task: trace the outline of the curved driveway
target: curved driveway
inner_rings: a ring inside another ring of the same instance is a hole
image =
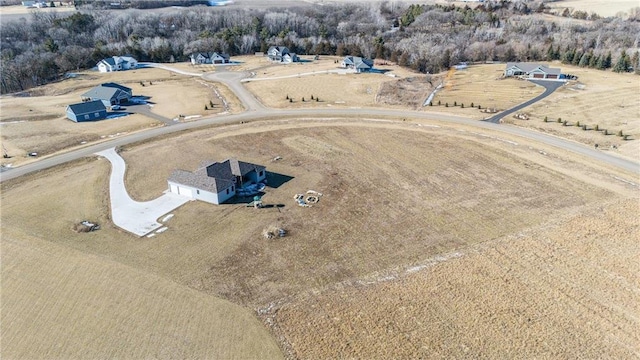
[[[497,114],[490,118],[483,121],[494,123],[499,123],[500,120],[506,116],[518,111],[548,96],[552,93],[557,89],[565,84],[565,82],[558,81],[530,80],[531,82],[544,87],[545,91],[540,95],[525,102],[514,107]]]
[[[109,140],[102,143],[90,145],[83,148],[56,155],[0,173],[0,181],[12,179],[27,174],[81,158],[112,147],[121,146],[184,130],[194,129],[211,125],[272,118],[357,116],[376,117],[415,118],[445,121],[451,123],[472,126],[489,130],[493,132],[500,132],[518,136],[579,154],[604,163],[638,174],[640,170],[639,163],[596,150],[588,146],[553,136],[524,128],[500,125],[492,122],[472,120],[463,117],[452,115],[435,114],[427,112],[405,111],[382,109],[310,109],[282,110],[265,108],[239,81],[248,74],[225,71],[221,71],[213,74],[208,74],[202,77],[214,81],[220,81],[228,85],[250,111],[239,114],[203,118],[197,121],[156,128]],[[167,66],[161,66],[169,71],[173,69]],[[541,95],[531,101],[540,99]],[[521,105],[526,106],[527,102]]]

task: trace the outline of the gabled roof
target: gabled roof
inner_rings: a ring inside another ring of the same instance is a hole
[[[220,163],[209,161],[203,164],[200,168],[193,172],[181,170],[175,170],[171,175],[168,180],[177,183],[208,191],[218,193],[234,185],[236,176],[244,176],[253,171],[259,172],[267,169],[263,166],[240,161],[233,159],[228,159]]]
[[[524,62],[507,62],[506,69],[516,68],[520,70],[525,73],[530,73],[538,69],[543,72],[549,74],[554,74],[561,75],[561,68],[550,68],[544,65],[538,63]]]
[[[99,86],[105,87],[116,88],[124,91],[130,93],[132,93],[132,89],[122,85],[112,82],[107,82],[109,83],[104,83]]]
[[[68,105],[67,109],[70,109],[74,114],[79,115],[93,113],[107,110],[101,100],[96,100],[92,101]]]
[[[118,87],[106,86],[103,84],[93,88],[87,92],[81,95],[84,98],[107,100],[123,98],[129,98],[130,93]]]
[[[206,59],[212,59],[218,56],[223,58],[227,60],[231,57],[230,56],[229,54],[214,52],[210,53],[206,52],[201,52],[203,53],[197,53],[191,54],[190,58],[196,58],[200,56]]]
[[[346,56],[343,62],[348,65],[352,65],[356,68],[359,69],[368,69],[372,67],[374,62],[370,59],[354,56]]]
[[[290,53],[289,49],[287,47],[281,46],[271,46],[268,51],[269,55],[270,54],[274,51],[276,55],[284,55]]]
[[[116,64],[116,58],[114,57],[110,57],[102,60],[100,61],[102,62],[112,66],[115,66]]]

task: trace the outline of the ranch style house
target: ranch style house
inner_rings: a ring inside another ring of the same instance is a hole
[[[91,101],[98,100],[102,101],[105,106],[119,105],[128,103],[132,97],[132,89],[116,83],[111,82],[105,83],[95,87],[83,94],[81,96],[84,101],[91,100]]]
[[[73,104],[67,106],[66,111],[67,118],[75,122],[79,122],[92,121],[103,119],[107,116],[107,110],[102,101],[98,100],[94,100],[96,101],[91,101]]]
[[[373,60],[365,58],[353,56],[346,56],[341,63],[342,68],[354,69],[357,73],[371,71],[373,68]]]
[[[563,79],[564,77],[561,73],[561,68],[550,68],[544,65],[535,63],[519,62],[508,62],[504,74],[505,77],[509,77],[518,76],[530,79],[542,80],[546,79],[553,80]]]
[[[109,72],[127,70],[131,69],[135,69],[138,65],[137,60],[132,57],[128,56],[114,56],[112,57],[106,58],[97,63],[97,67],[100,72]]]
[[[234,159],[228,159],[222,162],[206,162],[199,168],[193,172],[178,169],[173,172],[168,179],[169,191],[173,193],[214,204],[221,204],[235,196],[238,190],[250,185],[258,184],[266,179],[266,168],[263,166],[245,162]]]

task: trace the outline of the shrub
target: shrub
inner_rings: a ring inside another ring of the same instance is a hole
[[[209,105],[210,103],[210,108],[213,108],[214,106],[213,102],[210,100]]]
[[[454,102],[454,106],[457,106],[457,102],[455,100]]]
[[[301,99],[302,102],[305,102],[305,98],[303,96]]]
[[[311,100],[314,100],[314,96],[312,94],[311,96]]]
[[[563,120],[559,117],[557,120],[558,123],[561,123],[562,121]]]
[[[471,108],[475,107],[473,101],[470,105]]]
[[[576,124],[577,127],[580,127],[581,126],[579,121],[577,121]]]
[[[429,102],[429,106],[433,106],[433,103],[431,102]]]
[[[606,130],[605,128],[603,132],[604,134],[605,135],[609,135],[607,128]]]
[[[543,121],[546,123],[547,121],[548,123],[548,118],[549,117],[545,116]]]
[[[568,126],[568,124],[567,120],[564,120],[563,122],[563,126]]]
[[[316,102],[319,102],[319,98],[317,97],[315,98]]]
[[[291,98],[289,98],[289,102],[292,103],[293,101],[293,99]]]
[[[207,109],[208,111],[208,107],[206,104],[204,107],[205,112]]]
[[[623,136],[623,140],[626,140],[624,141],[628,140],[628,139],[630,135],[626,134]]]
[[[477,108],[480,109],[482,109],[480,104],[479,106],[478,104]]]
[[[449,102],[445,103],[445,107],[448,107],[448,103]]]
[[[441,105],[441,101],[439,99],[438,104],[439,107]]]
[[[587,129],[588,131],[587,125],[583,125],[582,128],[582,130],[586,131]]]
[[[596,124],[594,128],[595,131],[599,131],[599,126]]]
[[[621,137],[625,136],[624,135],[622,130],[620,130],[617,135]]]
[[[462,102],[461,107],[462,108],[464,108],[464,104]]]
[[[286,98],[287,100],[291,100],[290,99],[288,95],[287,93]]]

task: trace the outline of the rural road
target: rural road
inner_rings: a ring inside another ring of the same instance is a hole
[[[487,121],[471,120],[460,116],[437,114],[404,110],[376,109],[359,108],[355,109],[300,109],[282,110],[265,108],[239,81],[249,74],[226,71],[221,71],[213,74],[207,74],[202,77],[212,81],[220,81],[228,85],[248,110],[243,113],[204,118],[197,121],[156,128],[116,138],[100,143],[69,151],[61,154],[43,158],[36,162],[17,167],[0,173],[0,181],[10,180],[26,174],[55,166],[81,158],[113,147],[122,146],[168,134],[212,125],[273,118],[318,117],[336,117],[347,116],[372,117],[414,118],[446,121],[450,123],[470,126],[517,136],[555,147],[561,150],[570,151],[619,168],[640,174],[640,164],[636,162],[625,159],[597,150],[585,145],[550,135],[519,127],[502,125]],[[547,95],[543,94],[531,100],[532,103]],[[520,105],[525,107],[529,101]],[[169,70],[173,68],[162,66]]]
[[[556,90],[565,84],[565,82],[557,81],[550,81],[528,80],[531,82],[541,86],[545,88],[544,92],[538,96],[527,101],[514,107],[497,114],[490,118],[483,121],[494,123],[499,123],[500,120],[506,116],[516,112],[535,103],[548,96]]]

